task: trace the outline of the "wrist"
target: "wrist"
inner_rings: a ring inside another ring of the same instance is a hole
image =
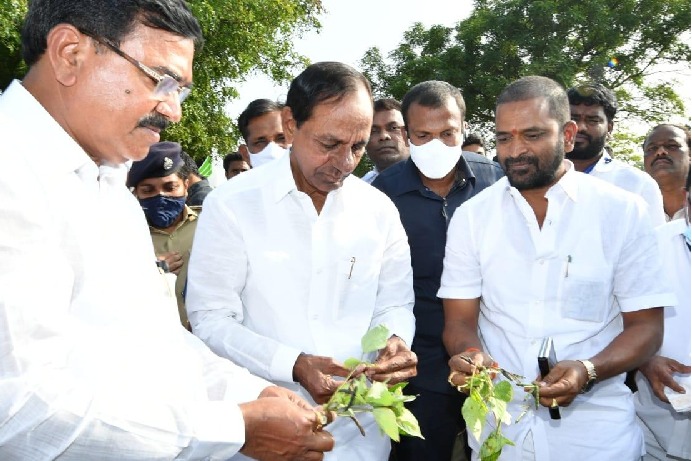
[[[594,365],[591,361],[586,359],[576,360],[581,363],[585,369],[587,373],[587,379],[585,383],[581,389],[581,393],[587,393],[592,389],[598,378],[596,370]]]
[[[304,365],[308,356],[307,354],[301,352],[296,359],[295,363],[293,367],[292,377],[294,382],[298,383],[302,383],[303,371]]]

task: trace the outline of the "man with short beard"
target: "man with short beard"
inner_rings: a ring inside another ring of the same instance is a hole
[[[524,392],[517,386],[507,408],[513,424],[502,427],[503,435],[515,444],[504,446],[499,460],[639,460],[644,446],[629,391],[623,383],[625,372],[640,365],[655,353],[662,340],[663,307],[675,299],[660,278],[661,264],[655,236],[642,199],[604,182],[576,172],[571,162],[562,158],[572,149],[579,127],[571,120],[566,90],[549,78],[534,76],[514,81],[499,95],[495,113],[497,154],[506,176],[458,208],[450,222],[439,297],[443,299],[445,322],[443,340],[451,358],[449,382],[454,386],[462,386],[478,366],[490,367],[496,362],[504,369],[536,381],[540,391],[539,406],[524,408]],[[547,375],[540,377],[537,359],[543,338],[552,337],[558,361]],[[547,407],[559,407],[563,419],[551,420]],[[469,443],[477,456],[480,442],[470,435]],[[488,436],[492,426],[485,424],[481,440]]]
[[[617,111],[617,101],[613,92],[599,83],[589,83],[570,88],[567,92],[569,98],[571,119],[577,124],[578,129],[573,150],[566,153],[566,157],[573,163],[576,171],[580,171],[608,182],[623,189],[641,196],[647,202],[652,223],[654,227],[664,223],[662,195],[656,183],[644,172],[619,160],[613,158],[606,143],[613,129],[615,115]]]

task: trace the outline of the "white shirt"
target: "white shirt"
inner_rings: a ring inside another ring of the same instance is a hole
[[[666,222],[666,217],[663,206],[663,199],[658,185],[654,179],[645,172],[640,170],[635,167],[616,159],[610,157],[608,153],[604,151],[601,157],[589,174],[642,197],[647,204],[651,222],[654,228]]]
[[[0,460],[122,460],[227,459],[244,444],[244,422],[237,403],[254,399],[268,383],[217,357],[179,324],[175,303],[154,264],[155,256],[141,207],[125,187],[126,165],[98,167],[17,80],[0,98],[0,329]]]
[[[671,298],[660,285],[660,260],[653,231],[642,200],[602,181],[575,172],[567,160],[568,171],[545,195],[549,203],[543,227],[539,228],[533,210],[523,196],[503,178],[461,206],[450,222],[439,297],[453,299],[481,299],[479,330],[485,349],[503,368],[533,380],[539,375],[537,357],[541,339],[553,336],[558,360],[589,358],[602,350],[623,330],[621,313],[670,304]],[[517,446],[503,448],[502,460],[520,459],[522,442],[528,431],[532,431],[537,461],[559,460],[635,460],[642,454],[642,437],[635,420],[630,390],[624,385],[624,375],[598,382],[589,393],[577,396],[569,407],[561,408],[562,418],[559,422],[550,420],[547,408],[532,409],[517,423],[502,430]],[[514,387],[514,399],[508,407],[514,421],[521,412],[524,394],[522,389]],[[469,437],[472,448],[476,451],[480,448],[473,437]]]
[[[374,181],[379,174],[379,170],[378,172],[376,168],[373,168],[364,175],[361,179],[367,183],[370,184]]]
[[[382,323],[410,345],[414,331],[412,273],[407,238],[394,205],[384,194],[352,176],[346,178],[342,187],[329,193],[319,216],[309,196],[298,190],[291,172],[289,155],[256,170],[252,170],[222,185],[208,196],[196,230],[189,267],[186,303],[193,331],[218,354],[246,367],[255,374],[299,392],[309,400],[309,394],[292,381],[293,366],[300,352],[331,357],[341,362],[350,357],[361,358],[360,338],[371,328]],[[372,419],[359,415],[368,435],[363,439],[350,419],[328,426],[336,441],[335,452],[326,454],[325,459],[349,461],[360,459],[386,459],[390,442],[380,434]]]
[[[691,304],[690,251],[685,242],[683,233],[687,225],[685,220],[676,219],[657,228],[660,250],[663,256],[664,268],[659,278],[670,280],[674,288],[678,303],[665,309],[664,328],[664,339],[658,355],[671,358],[688,366],[692,361],[690,355],[692,347],[690,331],[690,325],[692,321],[690,309]],[[649,381],[639,372],[636,376],[638,391],[635,395],[636,412],[642,421],[654,435],[657,442],[669,455],[684,459],[690,459],[690,412],[678,413],[673,410],[670,404],[662,402],[654,395]],[[682,375],[675,373],[675,378],[679,381],[685,380],[690,384],[690,374]]]

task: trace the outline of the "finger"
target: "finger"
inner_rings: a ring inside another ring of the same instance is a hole
[[[684,387],[683,387],[677,382],[675,380],[671,375],[663,375],[662,377],[661,375],[661,380],[662,384],[679,393],[684,393],[685,391]]]
[[[334,445],[334,440],[331,434],[327,431],[322,430],[308,435],[304,443],[306,448],[311,451],[321,452],[328,451],[332,450]]]
[[[414,368],[417,363],[417,357],[411,353],[409,354],[403,354],[393,357],[386,361],[381,362],[367,368],[366,374],[371,377],[374,375],[390,373],[399,370]]]
[[[374,381],[385,382],[391,385],[396,384],[400,382],[405,381],[413,377],[417,374],[415,367],[395,371],[390,373],[381,373],[375,374],[369,377]]]

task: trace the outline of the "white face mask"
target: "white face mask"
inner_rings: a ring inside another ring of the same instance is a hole
[[[421,173],[428,178],[433,179],[440,179],[446,176],[455,167],[458,162],[462,152],[461,146],[448,146],[436,138],[420,146],[416,146],[409,139],[409,146],[410,156],[412,160]]]
[[[260,152],[254,153],[249,153],[250,162],[252,167],[256,168],[272,161],[280,158],[284,156],[288,151],[288,150],[284,148],[273,142],[269,142]]]

